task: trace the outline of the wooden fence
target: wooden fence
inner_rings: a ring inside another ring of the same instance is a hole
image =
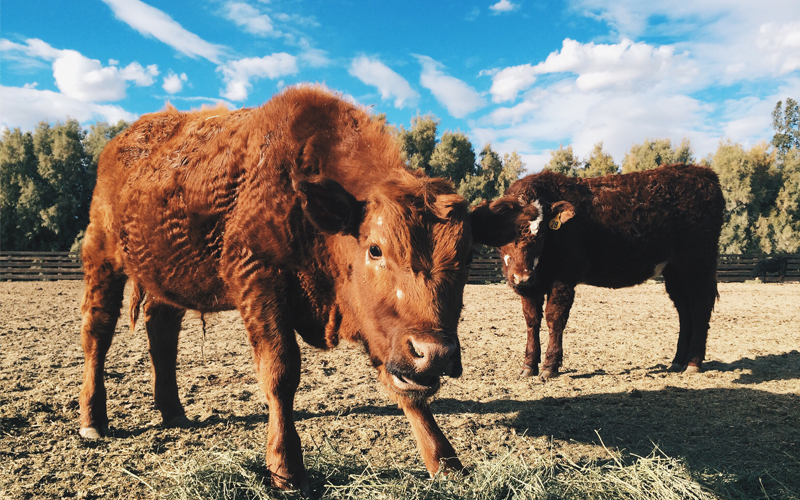
[[[0,281],[39,281],[62,280],[79,280],[83,278],[80,256],[79,252],[0,252]],[[800,281],[800,254],[773,255],[755,254],[726,254],[719,257],[717,274],[719,282],[742,282],[753,279],[753,271],[758,263],[769,258],[786,258],[787,266],[784,281]],[[481,256],[474,259],[471,266],[468,283],[473,284],[500,283],[504,281],[501,269],[501,262],[499,254],[492,256]],[[778,273],[768,273],[762,278],[766,282],[776,282],[780,279]]]
[[[0,281],[39,281],[62,280],[83,280],[83,274],[81,258],[79,252],[0,252]]]

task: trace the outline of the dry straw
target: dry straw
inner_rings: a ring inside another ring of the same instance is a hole
[[[681,461],[666,456],[657,448],[647,457],[634,456],[624,461],[620,452],[605,449],[608,458],[578,464],[562,457],[555,458],[532,452],[527,460],[520,459],[518,451],[482,460],[472,466],[468,476],[427,478],[427,472],[399,466],[377,469],[357,457],[342,455],[329,444],[308,454],[306,459],[314,498],[337,500],[342,499],[465,500],[530,499],[553,500],[557,499],[604,500],[708,500],[720,498],[693,479],[692,475]],[[298,492],[282,492],[269,488],[262,453],[250,450],[204,452],[188,459],[166,475],[170,490],[164,496],[173,500],[204,499],[244,499],[248,500],[302,498]]]

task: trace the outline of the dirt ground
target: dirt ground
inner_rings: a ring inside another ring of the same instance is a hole
[[[661,284],[651,283],[617,291],[580,286],[565,335],[564,374],[546,383],[518,377],[526,336],[519,300],[506,285],[469,285],[460,330],[464,371],[462,378],[446,380],[431,407],[466,465],[512,451],[517,454],[547,453],[577,461],[605,454],[601,444],[636,455],[648,455],[656,444],[666,455],[682,458],[713,487],[713,481],[762,486],[774,498],[800,498],[800,284],[720,284],[720,298],[712,319],[705,372],[698,375],[666,373],[677,342],[678,317]],[[205,338],[198,313],[189,313],[184,321],[178,375],[182,401],[195,427],[188,429],[163,429],[153,403],[146,337],[140,325],[133,334],[120,322],[106,368],[112,437],[88,443],[78,436],[78,401],[83,363],[78,305],[83,286],[81,282],[0,282],[0,498],[154,498],[168,486],[165,474],[201,449],[261,449],[266,440],[267,412],[255,379],[248,342],[236,312],[208,316]],[[298,430],[307,451],[330,441],[341,453],[362,455],[377,467],[394,464],[423,469],[406,419],[382,392],[360,346],[344,345],[328,353],[304,346],[302,380],[295,407]]]

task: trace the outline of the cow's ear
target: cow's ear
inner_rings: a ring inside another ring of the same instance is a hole
[[[504,196],[492,202],[486,201],[474,208],[470,214],[470,221],[474,243],[497,247],[503,246],[516,240],[519,234],[520,226],[525,223],[524,206],[516,197]]]
[[[575,210],[573,205],[567,201],[558,201],[560,202],[553,203],[550,208],[555,219],[556,215],[561,224],[566,223],[569,219],[573,218],[575,214]]]
[[[294,180],[293,185],[301,200],[302,210],[309,221],[319,230],[329,234],[346,234],[357,237],[363,214],[365,203],[358,200],[333,179],[321,177],[311,180]]]

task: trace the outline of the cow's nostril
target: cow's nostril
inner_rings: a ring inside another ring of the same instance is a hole
[[[409,350],[413,357],[418,358],[423,358],[425,357],[423,348],[416,346],[413,339],[409,339],[408,344]]]

